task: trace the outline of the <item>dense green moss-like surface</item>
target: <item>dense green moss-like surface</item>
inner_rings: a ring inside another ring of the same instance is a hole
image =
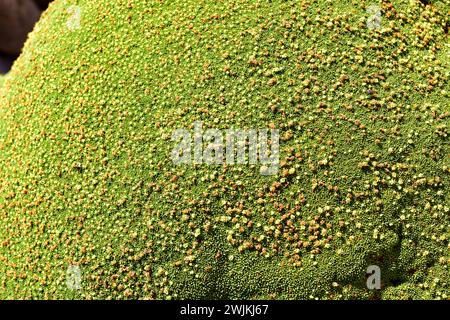
[[[360,298],[449,298],[449,183],[449,84],[448,1],[438,1],[426,6],[419,1],[381,2],[381,28],[369,29],[366,24],[370,2],[310,1],[219,1],[197,0],[149,1],[55,1],[40,21],[0,92],[0,298],[148,298],[152,299],[211,298],[337,299]],[[196,119],[213,128],[278,128],[281,132],[281,165],[278,175],[260,176],[259,166],[174,166],[170,160],[172,132],[178,128],[189,128]],[[381,266],[383,290],[367,290],[365,274],[368,265]],[[81,266],[82,289],[71,291],[66,285],[66,269],[71,265]],[[80,9],[80,27],[73,21],[76,11],[67,8],[76,4]]]

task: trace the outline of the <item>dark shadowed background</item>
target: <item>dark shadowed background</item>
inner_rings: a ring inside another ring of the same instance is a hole
[[[38,20],[43,10],[45,10],[52,0],[0,0],[0,73],[7,73],[9,70],[13,62],[20,54],[23,45],[27,38],[28,33],[33,30],[34,25]]]

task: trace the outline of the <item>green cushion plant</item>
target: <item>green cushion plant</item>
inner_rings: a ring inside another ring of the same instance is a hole
[[[182,0],[160,1],[130,0],[55,1],[44,14],[0,91],[0,298],[167,299],[199,298],[214,299],[380,299],[449,298],[449,215],[450,151],[448,135],[449,115],[448,7],[444,1],[426,5],[417,0],[382,2],[376,25],[368,26],[370,1],[238,1]],[[179,128],[192,129],[193,122],[202,120],[204,128],[275,128],[280,130],[280,167],[277,175],[261,176],[258,165],[173,165],[170,156],[173,148],[172,133]],[[369,290],[366,286],[366,269],[372,264],[381,267],[382,290]],[[79,266],[82,287],[76,290],[65,283],[69,266]]]

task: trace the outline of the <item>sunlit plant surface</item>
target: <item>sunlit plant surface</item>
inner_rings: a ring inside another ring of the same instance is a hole
[[[138,0],[56,1],[50,5],[28,40],[24,50],[0,89],[0,298],[95,299],[180,299],[184,298],[257,299],[449,299],[449,210],[450,204],[449,81],[448,1],[348,1]],[[195,121],[202,121],[205,128],[275,128],[280,130],[280,168],[276,175],[262,176],[257,165],[174,165],[170,159],[173,130],[191,127]],[[366,268],[372,264],[381,267],[382,290],[369,290],[366,286]],[[81,272],[81,285],[75,288],[67,283],[67,268]],[[378,13],[368,9],[372,4],[380,7]]]

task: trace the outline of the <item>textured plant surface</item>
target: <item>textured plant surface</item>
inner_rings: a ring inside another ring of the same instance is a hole
[[[25,49],[0,89],[0,298],[167,299],[196,298],[302,299],[449,298],[450,211],[449,81],[448,1],[384,1],[379,3],[381,20],[368,27],[370,1],[304,1],[182,0],[160,1],[131,0],[61,1],[52,3],[28,40]],[[279,174],[262,176],[257,165],[175,165],[170,161],[172,132],[200,120],[206,128],[278,128],[281,133]],[[367,290],[365,272],[369,265],[381,266],[382,290]],[[72,291],[66,284],[67,268],[76,265],[81,269],[82,289]]]

